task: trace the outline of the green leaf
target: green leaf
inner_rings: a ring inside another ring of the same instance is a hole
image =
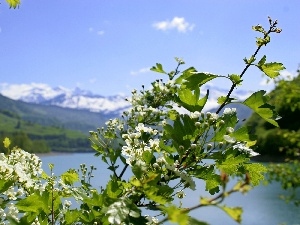
[[[219,192],[219,187],[221,183],[220,176],[216,174],[209,174],[206,178],[206,185],[205,189],[208,190],[211,195],[212,195]]]
[[[198,111],[201,112],[205,105],[207,101],[209,93],[208,89],[207,92],[207,93],[204,97],[199,99],[200,95],[200,89],[196,90],[198,91],[193,91],[189,89],[184,88],[178,90],[179,99],[177,99],[177,103],[188,110],[192,112]]]
[[[19,0],[7,0],[5,1],[9,4],[10,8],[17,8],[21,3],[21,1]]]
[[[241,167],[245,162],[249,161],[249,158],[247,158],[243,155],[239,155],[235,156],[233,151],[230,151],[228,149],[224,156],[226,158],[224,159],[217,160],[217,162],[216,164],[219,169],[227,174],[231,175],[237,173],[240,166]]]
[[[259,68],[260,67],[265,64],[266,60],[266,55],[264,55],[260,60],[258,63]]]
[[[13,186],[14,182],[15,181],[2,179],[0,181],[0,193],[2,193],[6,191],[12,186]]]
[[[172,194],[174,190],[170,187],[166,185],[161,186],[155,185],[156,186],[147,184],[143,186],[143,188],[144,192],[148,199],[149,199],[159,204],[163,204],[163,205],[171,201],[172,201],[172,199],[171,194]]]
[[[233,83],[237,85],[240,85],[241,84],[243,80],[241,79],[240,75],[235,74],[231,74],[230,76],[229,74],[229,78],[232,82]]]
[[[178,77],[175,81],[176,84],[184,85],[187,88],[193,90],[199,89],[199,87],[211,80],[219,76],[211,73],[198,72],[194,67],[191,67],[186,70],[182,72],[182,75]]]
[[[219,76],[209,73],[198,72],[195,68],[191,67],[181,73],[183,74],[175,80],[175,83],[180,85],[180,87],[178,91],[178,99],[176,99],[178,104],[193,112],[196,111],[201,111],[206,103],[208,96],[209,92],[207,90],[207,94],[202,98],[200,98],[200,87],[204,84]]]
[[[224,141],[224,138],[223,138],[227,131],[227,127],[235,127],[238,121],[238,119],[236,113],[232,113],[230,114],[222,114],[224,115],[220,118],[224,121],[224,123],[219,129],[217,133],[216,131],[214,138],[213,136],[212,141],[218,141],[216,142]]]
[[[250,180],[251,183],[255,186],[259,184],[264,178],[263,173],[265,173],[267,170],[267,168],[263,165],[259,163],[250,163],[252,164],[247,164],[246,163],[245,168],[249,174]]]
[[[119,197],[122,191],[122,190],[118,184],[118,182],[114,180],[110,180],[107,185],[106,188],[106,193],[110,198],[114,198],[114,199]]]
[[[257,137],[255,135],[251,134],[251,132],[253,128],[249,126],[243,126],[233,132],[230,136],[235,138],[237,141],[244,142],[251,142],[255,141]]]
[[[149,151],[144,151],[142,154],[143,159],[148,165],[150,163],[153,158],[153,153]]]
[[[285,69],[285,68],[282,63],[273,62],[269,63],[265,63],[266,61],[266,56],[264,55],[260,61],[259,60],[258,65],[256,65],[259,69],[269,77],[272,78],[274,78],[280,75],[280,71]]]
[[[226,99],[226,96],[221,96],[217,98],[217,103],[221,105],[222,104],[226,101],[227,97]]]
[[[39,194],[33,193],[35,194],[30,195],[24,199],[22,199],[16,203],[17,208],[21,211],[28,212],[40,212],[43,208],[44,202],[41,195]]]
[[[278,123],[274,120],[276,120],[279,118],[277,113],[274,111],[275,107],[268,104],[269,96],[265,96],[266,91],[262,90],[259,91],[254,93],[242,103],[250,108],[268,122],[272,124],[277,127],[279,127]]]
[[[210,225],[208,223],[201,221],[198,220],[194,218],[190,217],[189,216],[188,223],[190,225]]]
[[[73,224],[78,221],[79,218],[82,212],[81,212],[76,209],[72,210],[67,210],[65,214],[65,218],[64,216],[66,224]]]
[[[205,189],[207,192],[208,190],[210,194],[214,194],[219,192],[219,187],[221,184],[220,176],[217,174],[215,174],[215,168],[213,165],[207,166],[203,166],[197,165],[193,170],[189,171],[189,175],[205,181],[206,183]]]
[[[141,167],[142,166],[137,165],[133,165],[135,166],[132,166],[132,171],[135,176],[139,179],[141,178],[144,172]]]
[[[188,225],[189,219],[189,217],[186,210],[179,208],[178,208],[174,205],[170,205],[172,206],[168,206],[160,207],[164,210],[163,211],[167,213],[169,221],[176,223],[180,225]]]
[[[61,175],[61,178],[64,183],[70,185],[74,184],[77,181],[79,181],[79,177],[77,172],[75,171],[77,170],[71,169]]]
[[[224,206],[220,206],[221,209],[225,212],[234,220],[239,223],[241,223],[242,219],[242,217],[243,209],[240,207],[227,207],[225,204]]]
[[[164,127],[167,139],[168,138],[172,138],[177,145],[182,145],[187,148],[190,147],[191,142],[195,136],[194,133],[195,135],[196,130],[195,123],[187,114],[178,116],[174,122],[173,127],[169,124],[165,125]]]
[[[150,70],[156,72],[166,74],[166,73],[163,69],[162,65],[158,63],[157,62],[155,67],[154,65]]]
[[[246,64],[251,64],[257,59],[252,55],[249,59],[245,58],[243,59]]]

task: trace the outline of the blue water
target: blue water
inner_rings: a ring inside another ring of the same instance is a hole
[[[241,206],[244,211],[241,225],[300,225],[300,207],[297,207],[291,204],[287,204],[278,197],[281,194],[285,193],[277,182],[272,184],[267,186],[261,185],[255,188],[245,195],[238,193],[233,194],[225,200],[224,204],[228,206]],[[91,183],[96,187],[105,186],[109,178],[109,174],[107,169],[107,165],[103,163],[100,159],[89,153],[84,153],[80,154],[70,154],[50,156],[42,156],[43,168],[49,173],[48,163],[52,163],[55,165],[54,172],[57,176],[70,168],[78,169],[80,164],[84,163],[88,166],[92,165],[98,168],[94,173],[95,177]],[[234,221],[221,210],[214,207],[204,207],[191,212],[192,216],[200,220],[205,221],[213,225],[236,225],[238,224]],[[186,207],[197,205],[199,202],[200,196],[207,196],[207,193],[203,191],[204,189],[204,184],[198,181],[196,188],[198,190],[188,192],[183,202]]]

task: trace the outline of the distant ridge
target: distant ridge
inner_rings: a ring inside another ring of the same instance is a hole
[[[62,127],[68,129],[80,131],[87,136],[90,130],[96,130],[97,128],[102,127],[107,120],[116,116],[113,114],[106,114],[94,112],[91,112],[87,110],[80,110],[76,109],[64,108],[58,106],[37,104],[35,103],[28,103],[18,100],[13,100],[6,97],[0,94],[0,109],[3,110],[15,113],[23,120],[39,124],[45,126],[55,126]]]
[[[125,110],[129,108],[129,103],[125,100],[125,96],[119,95],[110,96],[106,97],[99,95],[94,94],[90,91],[82,90],[78,87],[73,90],[68,89],[63,87],[57,87],[53,88],[46,84],[35,83],[27,84],[5,84],[1,83],[0,86],[0,94],[14,100],[20,100],[29,103],[34,103],[43,105],[47,105],[58,106],[66,108],[79,109],[87,110],[93,112],[98,112],[109,115],[112,114],[119,115]]]

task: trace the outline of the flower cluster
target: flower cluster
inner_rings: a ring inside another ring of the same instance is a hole
[[[15,182],[20,189],[14,194],[17,196],[13,196],[12,189],[8,190],[7,193],[12,199],[24,192],[24,190],[27,191],[31,189],[38,190],[42,188],[41,184],[36,182],[36,178],[43,172],[42,167],[42,163],[40,159],[35,155],[27,152],[21,149],[13,149],[11,153],[7,156],[1,152],[0,157],[0,180],[9,180]]]
[[[38,177],[43,173],[42,167],[42,163],[40,159],[35,155],[18,148],[14,148],[9,155],[5,155],[4,153],[0,153],[0,180],[5,181],[8,186],[6,190],[1,193],[0,195],[3,200],[8,202],[6,210],[2,209],[0,211],[0,223],[5,224],[4,222],[7,217],[14,218],[17,222],[19,219],[19,212],[15,205],[14,201],[18,199],[23,198],[35,191],[39,191],[41,192],[45,190],[45,186]],[[10,146],[8,144],[6,147]]]
[[[154,129],[150,127],[145,127],[143,123],[139,123],[131,133],[129,130],[127,134],[123,134],[122,137],[124,140],[126,144],[122,148],[122,154],[126,157],[126,164],[127,162],[130,166],[134,161],[135,163],[140,162],[141,164],[142,156],[143,152],[147,151],[151,152],[152,151],[158,151],[159,149],[159,139],[157,138],[153,139],[149,138],[154,136],[154,137],[158,134],[158,130]]]

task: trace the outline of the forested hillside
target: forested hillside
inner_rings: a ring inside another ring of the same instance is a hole
[[[88,111],[68,109],[52,106],[46,106],[15,101],[0,95],[0,139],[2,140],[6,137],[10,137],[13,142],[12,144],[31,152],[67,151],[86,151],[90,149],[90,144],[88,140],[89,130],[93,130],[103,125],[108,118],[100,113],[93,113]]]
[[[262,154],[265,154],[273,156],[276,155],[283,155],[296,156],[299,154],[300,144],[300,122],[299,118],[300,112],[300,72],[298,69],[298,76],[290,80],[280,80],[276,82],[276,88],[269,94],[272,105],[274,105],[278,113],[281,118],[278,121],[280,128],[277,128],[269,123],[260,118],[256,113],[252,115],[247,122],[248,125],[253,126],[255,134],[257,135],[258,141],[257,146],[258,146],[256,151]]]

